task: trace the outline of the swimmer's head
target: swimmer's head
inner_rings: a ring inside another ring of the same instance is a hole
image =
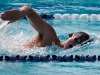
[[[90,41],[90,37],[87,33],[83,32],[75,32],[77,33],[73,33],[69,34],[68,39],[67,40],[63,42],[63,45],[65,49],[71,48],[78,45],[82,45],[85,44]]]

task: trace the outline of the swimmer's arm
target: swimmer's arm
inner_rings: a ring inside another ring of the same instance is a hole
[[[21,9],[20,7],[20,11],[24,11],[28,20],[29,20],[33,28],[34,26],[35,29],[38,33],[40,37],[39,38],[38,46],[40,47],[41,45],[43,47],[44,46],[53,44],[52,43],[53,40],[54,42],[59,40],[58,39],[55,31],[50,24],[49,24],[42,19],[30,6],[26,5],[24,5]],[[29,44],[30,44],[30,43],[29,42]]]
[[[32,26],[33,27],[37,30],[36,31],[42,35],[44,35],[46,31],[47,34],[49,30],[50,31],[51,30],[52,32],[53,29],[50,25],[41,18],[30,6],[26,5],[24,5],[21,9],[20,7],[20,11],[24,11],[28,20],[29,20]]]
[[[2,20],[6,20],[9,21],[8,24],[16,21],[26,16],[27,18],[30,22],[33,28],[34,27],[38,33],[42,35],[51,33],[54,34],[54,29],[46,22],[30,7],[31,6],[25,5],[23,6],[18,10],[16,8],[15,10],[5,11],[2,15],[1,13],[0,17]]]

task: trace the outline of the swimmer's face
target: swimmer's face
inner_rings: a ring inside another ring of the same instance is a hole
[[[64,42],[64,48],[67,49],[68,49],[81,44],[85,41],[89,39],[89,35],[80,34],[82,35],[79,34],[81,33],[77,34],[79,33],[75,34],[69,34],[69,35],[68,39]]]

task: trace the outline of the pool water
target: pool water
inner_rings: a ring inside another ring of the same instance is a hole
[[[94,41],[93,41],[82,46],[78,46],[71,49],[66,50],[57,46],[53,44],[49,47],[50,46],[45,47],[29,49],[28,48],[26,49],[20,46],[16,46],[20,44],[21,45],[30,40],[33,39],[33,38],[37,33],[31,26],[29,22],[25,19],[22,19],[18,21],[9,25],[5,24],[8,22],[4,21],[0,21],[0,55],[32,55],[30,54],[42,55],[47,54],[54,55],[52,54],[59,55],[99,55],[100,50],[100,20],[89,20],[91,19],[85,20],[80,20],[73,19],[75,20],[69,19],[71,20],[62,19],[44,20],[47,22],[54,28],[57,34],[58,38],[62,41],[66,40],[68,36],[69,33],[71,33],[79,31],[84,31],[90,34]],[[99,66],[100,62],[98,61],[94,62],[0,62],[1,66],[0,67],[0,75],[7,75],[5,74],[12,75],[88,75],[99,75],[100,73],[99,69],[100,70]],[[99,0],[93,1],[95,0],[89,1],[88,2],[85,0],[71,0],[73,1],[67,0],[60,0],[62,1],[56,0],[47,0],[49,1],[43,0],[36,0],[38,1],[32,0],[25,0],[17,1],[19,0],[13,1],[10,0],[8,1],[5,0],[5,4],[4,1],[1,1],[0,6],[0,13],[4,12],[6,10],[10,10],[15,8],[18,9],[23,5],[25,4],[29,4],[37,13],[42,14],[53,14],[51,15],[58,14],[71,14],[69,15],[76,14],[80,15],[83,14],[88,14],[89,16],[92,14],[100,15],[100,2]]]

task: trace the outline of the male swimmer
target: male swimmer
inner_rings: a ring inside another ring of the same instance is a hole
[[[22,6],[19,10],[15,9],[16,10],[5,11],[0,17],[2,20],[7,20],[8,22],[8,24],[16,21],[24,17],[26,17],[34,29],[38,32],[37,36],[34,37],[33,40],[32,40],[29,42],[23,45],[26,47],[31,48],[35,46],[36,47],[43,47],[52,45],[52,43],[55,43],[55,45],[59,45],[57,46],[62,47],[66,49],[71,48],[78,45],[86,43],[89,39],[90,37],[87,33],[83,32],[78,32],[70,34],[69,35],[68,39],[63,42],[60,41],[57,36],[55,31],[52,26],[43,20],[30,6],[26,5]]]

